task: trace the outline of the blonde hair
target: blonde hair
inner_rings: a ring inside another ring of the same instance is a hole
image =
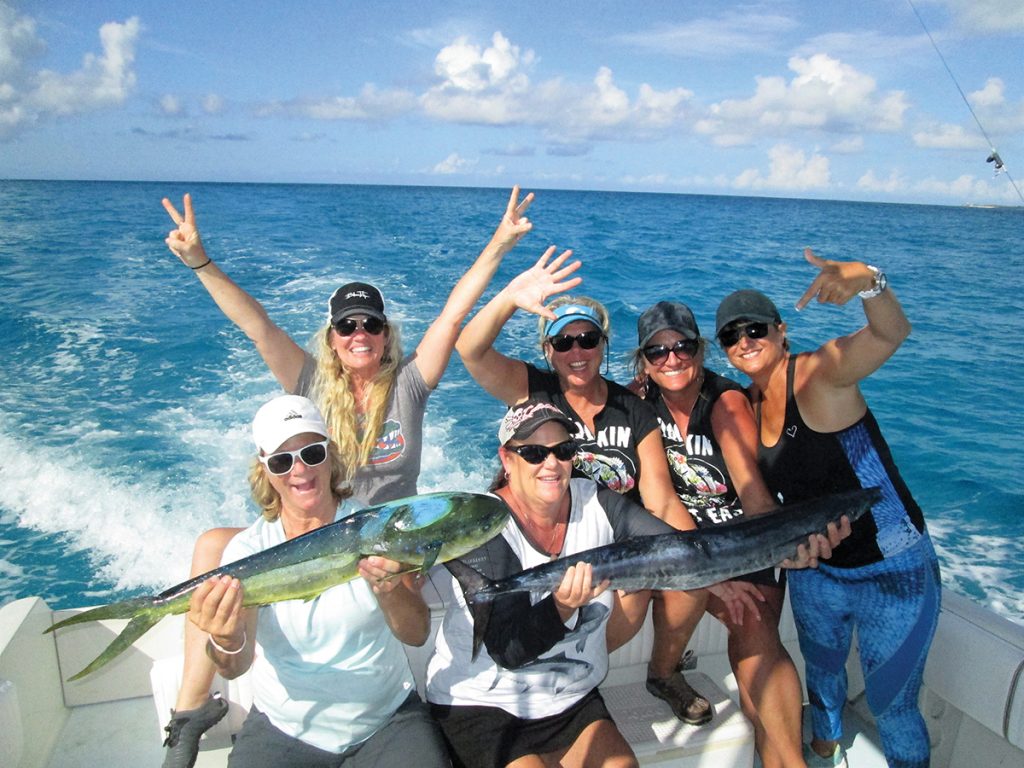
[[[280,517],[282,507],[280,494],[274,489],[269,480],[270,475],[263,463],[256,456],[250,467],[249,478],[251,497],[260,508],[265,521],[274,522]],[[330,464],[330,484],[336,504],[351,496],[353,492],[348,479],[348,468],[342,460],[341,456],[333,442],[329,442],[327,459]]]
[[[601,330],[606,339],[610,337],[611,332],[609,314],[604,305],[594,299],[584,296],[573,297],[564,295],[557,297],[545,307],[553,312],[557,307],[569,304],[576,304],[590,307],[596,311],[601,323]],[[539,341],[542,351],[545,347],[547,340],[546,328],[553,321],[541,316],[538,323]]]
[[[338,449],[343,464],[349,474],[346,479],[350,482],[359,468],[366,465],[378,438],[402,357],[399,327],[389,323],[385,328],[386,342],[379,369],[371,383],[370,393],[365,404],[364,420],[360,424],[352,391],[350,374],[343,366],[331,344],[332,325],[328,325],[316,334],[314,345],[317,359],[311,397],[318,405],[332,436],[332,442]]]

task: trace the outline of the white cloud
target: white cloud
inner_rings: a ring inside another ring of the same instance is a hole
[[[935,149],[977,149],[984,150],[987,146],[983,138],[978,132],[968,131],[961,125],[944,124],[914,132],[913,139],[915,145],[922,148]]]
[[[476,161],[463,158],[456,152],[454,152],[433,167],[432,173],[443,175],[449,175],[464,172],[475,166]]]
[[[870,169],[856,181],[856,187],[861,190],[868,192],[882,192],[890,194],[901,192],[905,190],[907,183],[905,178],[896,171],[892,171],[887,178],[880,178],[876,176],[874,170]]]
[[[172,94],[165,94],[160,98],[159,103],[160,110],[166,115],[171,116],[176,116],[182,113],[182,106],[178,97]]]
[[[971,32],[1000,33],[1012,34],[1024,31],[1024,4],[1017,0],[931,0],[945,6],[951,11],[959,26]]]
[[[528,72],[537,59],[533,51],[523,51],[497,31],[489,47],[483,48],[463,37],[442,49],[435,59],[435,72],[442,79],[419,99],[426,115],[447,122],[492,125],[530,125],[543,129],[547,138],[556,143],[575,144],[592,138],[645,139],[663,136],[683,121],[685,104],[692,98],[692,92],[682,88],[660,91],[645,83],[640,84],[634,98],[616,84],[611,68],[600,67],[591,83],[582,85],[568,83],[559,78],[533,83]]]
[[[289,101],[268,103],[260,106],[255,113],[259,116],[288,115],[305,117],[320,120],[341,120],[370,121],[387,120],[409,111],[415,106],[415,97],[411,92],[399,89],[389,90],[378,90],[374,84],[365,84],[358,96],[352,97],[330,97],[322,99],[294,99]]]
[[[785,16],[753,12],[748,14],[728,13],[716,18],[697,19],[681,24],[663,25],[651,30],[634,33],[621,34],[612,38],[613,42],[659,52],[682,56],[693,56],[721,58],[749,53],[762,53],[775,47],[781,34],[789,31],[796,26],[796,22]]]
[[[816,130],[840,133],[849,131],[890,132],[900,128],[908,105],[902,91],[878,92],[873,78],[825,54],[818,53],[808,58],[794,56],[789,61],[789,68],[796,74],[789,82],[778,76],[758,76],[755,95],[745,100],[726,100],[711,106],[706,117],[697,123],[697,132],[714,136],[716,145],[733,145],[762,136],[791,136],[794,130]]]
[[[804,151],[787,144],[777,144],[769,150],[769,172],[767,176],[763,175],[759,169],[749,169],[742,172],[734,181],[734,186],[739,189],[770,190],[786,190],[790,191],[828,188],[831,181],[829,160],[822,155],[814,154],[809,158],[805,155]]]
[[[1002,106],[1005,102],[1004,91],[1004,82],[999,78],[994,77],[988,79],[982,89],[968,94],[968,99],[973,106],[977,108]]]
[[[914,184],[914,191],[922,194],[946,197],[961,202],[1000,204],[1019,204],[1019,199],[1011,184],[1000,179],[992,181],[978,179],[969,173],[952,180],[928,178]]]
[[[858,135],[843,138],[831,145],[829,149],[833,152],[839,154],[851,154],[863,152],[864,147],[864,141],[863,136]]]
[[[219,95],[214,93],[210,93],[203,97],[201,104],[202,110],[207,114],[217,114],[223,111],[224,107],[224,99]]]
[[[0,3],[0,139],[7,139],[44,119],[78,114],[123,103],[135,85],[136,77],[134,70],[135,45],[141,30],[140,19],[133,17],[124,22],[103,23],[99,31],[102,54],[87,53],[83,58],[81,69],[68,73],[30,69],[31,59],[44,50],[44,42],[37,36],[34,19],[20,15],[6,3]]]

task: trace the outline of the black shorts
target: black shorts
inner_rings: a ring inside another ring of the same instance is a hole
[[[772,567],[735,577],[734,580],[748,582],[757,585],[762,585],[776,587],[785,589],[787,568],[776,568]]]
[[[612,719],[596,687],[582,699],[564,712],[538,719],[519,718],[497,707],[431,704],[431,711],[444,733],[454,765],[458,768],[491,768],[503,766],[528,754],[542,754],[568,749],[590,723]]]

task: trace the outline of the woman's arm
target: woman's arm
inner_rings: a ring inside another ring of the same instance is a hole
[[[756,457],[758,436],[756,423],[747,397],[742,391],[725,391],[713,405],[711,416],[712,430],[720,448],[733,485],[739,497],[744,514],[756,515],[779,506],[765,484],[758,467]]]
[[[359,564],[359,574],[370,584],[392,633],[403,643],[414,646],[422,646],[429,636],[430,626],[429,610],[421,594],[422,578],[417,574],[407,573],[400,576],[402,564],[383,557],[374,556],[362,559]]]
[[[271,321],[262,305],[230,279],[206,254],[196,225],[191,196],[187,193],[184,197],[184,215],[180,214],[168,198],[164,198],[162,204],[178,228],[171,231],[165,241],[169,248],[185,265],[190,267],[226,317],[247,335],[277,380],[286,391],[294,391],[303,365],[305,353],[284,331]]]
[[[876,296],[862,301],[868,324],[855,333],[828,342],[811,355],[815,379],[832,388],[854,387],[888,360],[910,334],[911,326],[892,290],[886,289]],[[874,286],[874,272],[861,262],[840,262],[818,258],[808,247],[804,257],[821,271],[797,304],[797,309],[802,309],[816,296],[818,303],[844,304],[860,292]]]
[[[553,314],[544,307],[544,302],[548,296],[571,289],[581,282],[581,278],[568,278],[582,263],[578,261],[562,266],[572,253],[569,249],[549,263],[556,247],[550,246],[532,268],[517,276],[467,323],[456,343],[456,347],[467,369],[475,380],[490,394],[510,406],[528,396],[527,368],[522,361],[507,357],[496,350],[493,345],[503,327],[518,308],[553,319]]]
[[[446,368],[464,320],[483,293],[504,257],[534,225],[523,215],[534,199],[533,193],[528,193],[522,202],[518,201],[520,190],[518,184],[513,189],[504,214],[490,241],[470,268],[456,284],[440,314],[431,325],[417,347],[415,363],[428,387],[432,389],[437,385]]]

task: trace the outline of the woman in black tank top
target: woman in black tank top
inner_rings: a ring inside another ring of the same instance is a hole
[[[853,534],[836,548],[833,558],[819,569],[789,575],[791,601],[805,659],[813,736],[806,758],[809,765],[847,765],[838,741],[842,733],[841,715],[846,695],[845,660],[856,628],[869,704],[877,722],[888,764],[927,767],[931,748],[917,704],[924,664],[937,621],[940,592],[937,561],[920,510],[903,481],[858,384],[888,360],[910,333],[910,325],[881,271],[864,263],[825,261],[806,248],[804,258],[820,272],[795,307],[802,309],[812,300],[841,305],[860,295],[868,324],[852,334],[829,341],[811,353],[791,355],[785,325],[773,301],[755,290],[740,290],[725,298],[717,310],[716,333],[733,366],[750,377],[759,434],[758,457],[764,480],[785,504],[865,485],[879,485],[883,500],[853,526]],[[900,649],[900,663],[893,663],[894,649]]]

